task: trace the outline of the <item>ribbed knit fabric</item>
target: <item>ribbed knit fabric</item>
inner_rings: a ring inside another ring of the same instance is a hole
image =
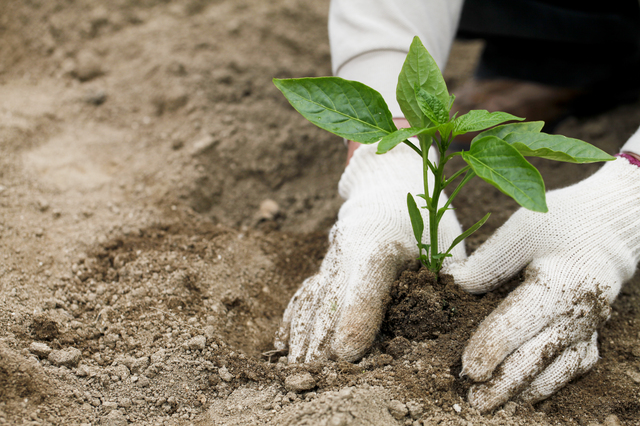
[[[640,160],[638,159],[634,156],[628,153],[619,153],[614,156],[619,157],[620,157],[624,158],[629,161],[629,163],[634,165],[640,167]]]
[[[375,154],[376,146],[366,145],[356,150],[339,184],[339,192],[346,200],[339,212],[338,220],[330,232],[330,247],[318,273],[306,280],[291,300],[283,318],[283,324],[276,336],[276,349],[289,348],[289,362],[309,361],[320,358],[334,358],[351,361],[359,359],[372,344],[381,323],[391,285],[406,261],[417,257],[418,251],[412,230],[406,204],[407,193],[419,194],[424,192],[422,185],[422,163],[420,157],[403,144],[382,155]],[[451,209],[444,215],[440,228],[441,249],[445,249],[462,231]],[[459,244],[453,251],[453,260],[462,260],[465,256],[464,244]],[[425,231],[424,242],[429,240]]]
[[[521,393],[523,399],[535,401],[545,398],[579,374],[589,369],[597,361],[596,330],[609,316],[611,304],[617,295],[623,282],[631,278],[640,259],[640,169],[623,157],[605,164],[597,173],[580,183],[547,193],[548,213],[538,213],[520,209],[482,246],[465,261],[448,266],[444,271],[453,275],[457,284],[469,292],[480,293],[490,291],[516,274],[528,264],[525,282],[510,294],[494,312],[487,317],[470,340],[463,356],[463,373],[476,381],[486,382],[471,388],[469,397],[472,404],[481,410],[489,410]],[[500,374],[494,377],[494,370],[500,365]]]

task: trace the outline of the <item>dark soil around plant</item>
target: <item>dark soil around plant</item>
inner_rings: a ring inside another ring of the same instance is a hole
[[[465,402],[469,382],[459,378],[460,356],[472,331],[509,291],[509,285],[483,296],[466,295],[447,280],[436,282],[413,264],[395,282],[386,320],[373,349],[357,364],[331,361],[289,366],[279,353],[267,355],[287,302],[305,278],[317,271],[327,248],[327,236],[341,202],[336,190],[347,153],[340,139],[310,125],[294,111],[271,83],[273,77],[329,76],[331,68],[326,26],[329,1],[275,0],[144,0],[0,1],[0,351],[0,425],[304,425],[425,425],[640,424],[640,277],[624,286],[599,337],[600,360],[594,369],[535,407],[513,402],[482,416]],[[568,118],[555,129],[560,133],[589,141],[614,154],[640,123],[640,102],[587,119]],[[494,188],[473,180],[456,198],[456,213],[465,229],[492,210],[490,220],[466,242],[468,251],[474,250],[517,209],[514,203]],[[453,90],[470,76],[481,45],[477,41],[456,44],[444,76]],[[600,165],[582,166],[536,161],[549,189],[565,186],[592,174]]]
[[[393,286],[391,294],[391,301],[382,330],[383,334],[396,337],[401,336],[408,339],[417,341],[437,339],[454,333],[456,338],[463,342],[467,340],[471,331],[477,327],[477,318],[483,318],[495,308],[502,297],[492,293],[482,296],[475,296],[461,290],[454,282],[451,276],[443,275],[439,280],[424,267],[417,271],[405,270]]]

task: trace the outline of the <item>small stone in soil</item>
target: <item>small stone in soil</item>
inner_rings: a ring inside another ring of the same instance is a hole
[[[414,419],[417,419],[422,416],[422,415],[424,411],[422,404],[420,404],[414,401],[410,401],[408,402],[407,402],[406,406],[409,411],[410,416]],[[454,408],[455,410],[455,405]]]
[[[164,361],[165,355],[165,351],[164,349],[160,349],[151,355],[151,363],[154,364]]]
[[[32,342],[29,348],[30,352],[38,356],[39,357],[44,358],[48,357],[52,350],[47,344],[39,342]]]
[[[228,370],[227,368],[223,366],[224,367],[219,368],[218,372],[221,379],[227,382],[231,381],[234,377]]]
[[[106,416],[102,418],[101,424],[105,426],[126,426],[128,423],[127,419],[124,416],[119,410],[113,410]]]
[[[76,371],[76,375],[79,377],[86,377],[90,375],[91,373],[90,369],[85,365],[80,365]]]
[[[194,156],[198,156],[211,148],[215,146],[218,141],[217,139],[210,135],[207,135],[201,139],[197,140],[193,145],[190,153]]]
[[[209,339],[213,339],[215,335],[215,327],[210,325],[209,325],[205,327],[204,332],[206,338]]]
[[[86,92],[84,96],[84,101],[89,104],[93,105],[98,106],[102,104],[106,101],[107,96],[105,90],[91,90]]]
[[[272,220],[279,214],[280,210],[278,203],[271,199],[265,199],[260,203],[258,216],[262,219],[268,220]]]
[[[326,377],[325,380],[328,385],[334,384],[338,377],[336,372],[329,372]]]
[[[81,350],[71,347],[70,347],[65,349],[57,351],[53,351],[49,354],[48,359],[51,363],[57,366],[76,367],[82,356]]]
[[[351,387],[347,387],[342,389],[339,391],[339,396],[343,399],[347,400],[353,398],[353,388]]]
[[[627,373],[627,374],[635,383],[640,384],[640,373],[636,371],[632,370],[628,370]]]
[[[132,403],[132,400],[129,398],[123,397],[118,400],[118,406],[120,407],[127,408],[131,407]]]
[[[387,407],[389,412],[395,419],[400,420],[404,418],[408,414],[408,410],[406,405],[401,402],[397,400],[390,400]]]
[[[285,388],[290,391],[295,392],[302,392],[314,388],[316,385],[315,381],[310,373],[304,371],[304,373],[288,376],[285,380]]]
[[[190,339],[188,343],[188,345],[189,349],[194,350],[204,350],[206,345],[206,337],[203,335],[199,335],[201,336],[196,336]]]
[[[618,417],[614,414],[609,414],[605,419],[603,423],[604,426],[622,426],[622,424]]]
[[[71,72],[81,81],[87,81],[103,74],[104,72],[101,65],[101,60],[93,52],[84,50],[77,55],[77,63],[75,69]]]
[[[346,426],[353,423],[353,417],[348,413],[334,413],[330,419],[328,424],[331,426]]]
[[[48,201],[43,199],[39,199],[37,202],[38,208],[41,212],[45,212],[49,209],[50,205]],[[2,191],[2,189],[0,189],[0,194]]]
[[[118,405],[116,402],[111,401],[107,401],[103,403],[102,406],[106,413],[117,409]]]
[[[517,408],[517,404],[511,400],[504,405],[503,409],[506,414],[511,417],[515,415]]]
[[[141,373],[148,367],[149,363],[149,357],[144,356],[146,357],[141,357],[134,360],[132,364],[130,365],[130,369],[133,374],[139,374]]]

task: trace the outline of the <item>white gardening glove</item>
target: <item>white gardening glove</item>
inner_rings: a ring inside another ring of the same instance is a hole
[[[452,274],[457,284],[470,293],[483,293],[491,290],[515,275],[528,264],[524,281],[481,324],[468,343],[462,358],[463,374],[480,383],[471,387],[469,394],[469,402],[480,411],[488,411],[515,397],[532,403],[548,397],[575,377],[589,370],[598,360],[597,329],[610,317],[611,305],[623,283],[633,275],[640,256],[640,169],[623,157],[606,164],[596,173],[579,184],[547,193],[548,213],[537,213],[521,208],[483,245],[465,261],[449,265],[443,272]]]
[[[339,183],[339,193],[346,200],[339,212],[338,220],[330,232],[330,246],[317,274],[305,280],[290,302],[284,314],[283,322],[276,336],[275,347],[279,350],[289,349],[288,362],[300,362],[326,358],[353,361],[363,356],[373,342],[383,318],[391,286],[405,262],[418,257],[418,250],[412,230],[406,202],[407,193],[418,194],[424,193],[422,178],[422,159],[402,143],[387,154],[377,155],[375,145],[364,145],[356,150]],[[452,210],[443,216],[440,232],[440,250],[446,249],[462,230]],[[460,244],[452,251],[453,259],[462,260],[465,256],[464,244]],[[436,153],[433,149],[430,155],[434,161]],[[424,241],[429,241],[425,231]]]

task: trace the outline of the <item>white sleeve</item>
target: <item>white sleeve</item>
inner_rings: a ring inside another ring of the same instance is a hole
[[[635,154],[639,154],[640,156],[640,127],[623,146],[621,149],[621,152],[631,152]]]
[[[332,0],[329,13],[329,35],[332,58],[333,75],[362,82],[372,87],[380,92],[389,106],[394,117],[403,117],[396,100],[395,92],[398,76],[412,40],[414,36],[418,35],[441,69],[445,66],[453,40],[455,36],[461,11],[463,0]]]

